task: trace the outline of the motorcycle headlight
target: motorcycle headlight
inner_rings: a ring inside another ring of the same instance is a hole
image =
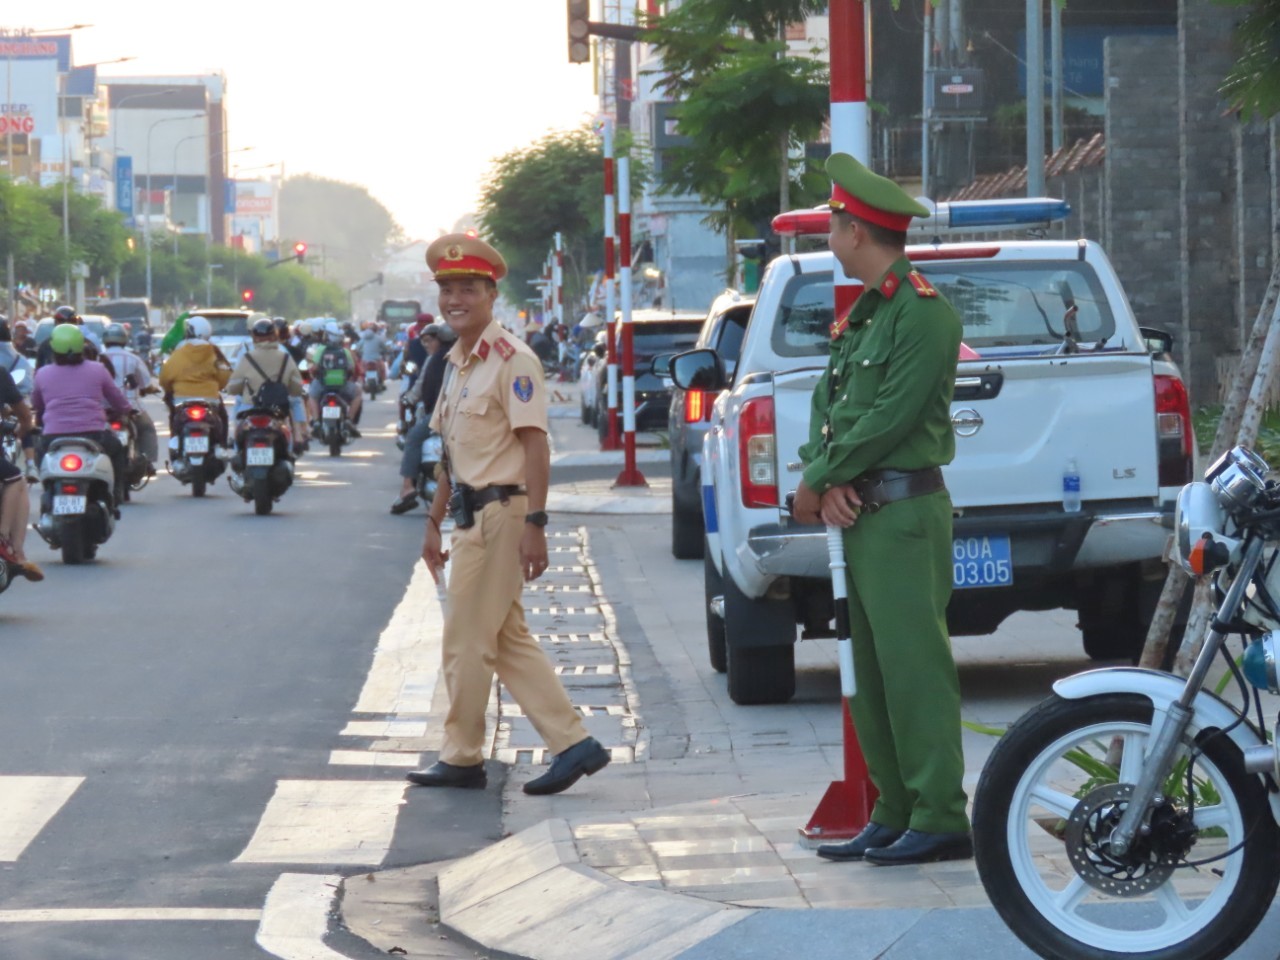
[[[1198,482],[1185,485],[1179,493],[1175,508],[1176,560],[1187,572],[1199,577],[1221,563],[1206,563],[1206,547],[1219,542],[1227,545],[1229,559],[1230,548],[1235,542],[1224,536],[1225,514],[1218,496],[1208,483]]]
[[[1238,446],[1229,451],[1213,464],[1206,473],[1206,478],[1225,509],[1231,512],[1250,510],[1259,502],[1265,492],[1265,477],[1270,468],[1261,457],[1246,448]]]
[[[422,453],[424,459],[434,460],[438,462],[441,458],[442,452],[442,442],[440,437],[438,435],[429,437],[423,442]]]

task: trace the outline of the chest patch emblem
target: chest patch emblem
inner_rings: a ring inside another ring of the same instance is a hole
[[[532,378],[528,376],[517,376],[513,382],[513,391],[516,397],[522,402],[528,403],[533,398],[534,388]]]

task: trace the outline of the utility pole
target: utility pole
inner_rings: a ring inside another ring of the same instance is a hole
[[[1042,0],[1026,0],[1026,117],[1027,197],[1045,196],[1044,166],[1045,140],[1044,121],[1044,40]]]

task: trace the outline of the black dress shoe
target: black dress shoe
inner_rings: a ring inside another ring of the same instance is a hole
[[[589,737],[555,756],[547,772],[524,785],[523,790],[528,795],[547,795],[559,793],[571,786],[584,775],[593,775],[611,762],[611,755],[595,738]]]
[[[390,512],[397,515],[407,512],[415,508],[419,503],[416,493],[410,493],[401,496],[391,505]]]
[[[487,784],[487,777],[483,763],[475,765],[459,766],[439,761],[426,769],[407,773],[405,778],[416,785],[431,787],[453,787],[467,789],[484,789]]]
[[[971,835],[966,832],[942,833],[928,833],[909,829],[893,843],[885,847],[869,848],[865,853],[864,860],[877,865],[895,865],[916,864],[973,858],[973,847]]]
[[[817,856],[834,861],[861,861],[868,849],[889,846],[902,836],[903,831],[881,825],[870,821],[865,828],[854,838],[840,843],[824,844],[817,848]]]

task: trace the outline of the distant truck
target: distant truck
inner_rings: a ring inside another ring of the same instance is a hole
[[[93,304],[89,308],[90,312],[110,317],[113,322],[130,324],[131,334],[131,348],[143,354],[151,349],[153,336],[157,326],[161,325],[163,318],[163,310],[152,307],[146,298],[123,298],[103,301]]]
[[[415,321],[422,310],[421,301],[410,299],[382,301],[378,308],[377,319],[387,324],[389,331],[398,332],[400,328]]]

